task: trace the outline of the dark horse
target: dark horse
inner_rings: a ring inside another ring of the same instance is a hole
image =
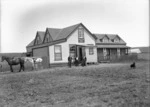
[[[2,63],[5,59],[8,63],[8,64],[10,67],[11,72],[13,72],[13,68],[12,67],[13,65],[17,65],[20,64],[20,68],[19,73],[21,70],[21,68],[24,72],[24,61],[25,63],[24,58],[16,57],[10,58],[12,57],[2,56],[1,61],[2,59]]]

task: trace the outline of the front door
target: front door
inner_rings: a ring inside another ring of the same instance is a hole
[[[82,60],[85,55],[85,47],[81,46],[77,46],[77,55],[76,56],[78,57],[79,61],[83,61]]]
[[[82,51],[82,47],[79,47],[79,60],[82,61],[83,57]]]

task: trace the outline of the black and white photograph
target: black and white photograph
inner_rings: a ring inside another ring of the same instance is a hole
[[[150,107],[150,67],[149,24],[149,0],[0,0],[0,107]]]

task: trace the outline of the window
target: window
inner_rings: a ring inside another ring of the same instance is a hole
[[[108,42],[108,38],[103,38],[103,42],[106,42],[104,43]]]
[[[89,55],[93,55],[94,53],[94,51],[92,47],[90,47],[89,50]]]
[[[119,38],[117,38],[116,37],[115,42],[119,42]]]
[[[112,42],[114,42],[114,39],[111,39]]]
[[[49,36],[47,34],[46,38],[46,42],[49,42]]]
[[[103,42],[103,39],[100,39],[100,42]]]
[[[78,28],[78,42],[80,43],[84,43],[84,29],[82,28]]]
[[[46,33],[45,42],[46,43],[48,43],[50,40],[48,33]]]
[[[125,49],[125,54],[128,55],[128,49]]]
[[[62,52],[61,45],[55,45],[54,48],[55,60],[58,61],[58,60],[62,60]]]
[[[46,41],[47,42],[49,42],[49,38],[47,36]]]

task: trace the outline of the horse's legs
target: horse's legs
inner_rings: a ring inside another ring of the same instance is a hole
[[[22,66],[22,64],[20,64],[20,68],[18,72],[21,72]]]
[[[13,72],[13,69],[11,64],[10,67],[11,72]]]
[[[20,68],[19,73],[21,70],[21,68],[24,72],[24,64],[20,64]]]

